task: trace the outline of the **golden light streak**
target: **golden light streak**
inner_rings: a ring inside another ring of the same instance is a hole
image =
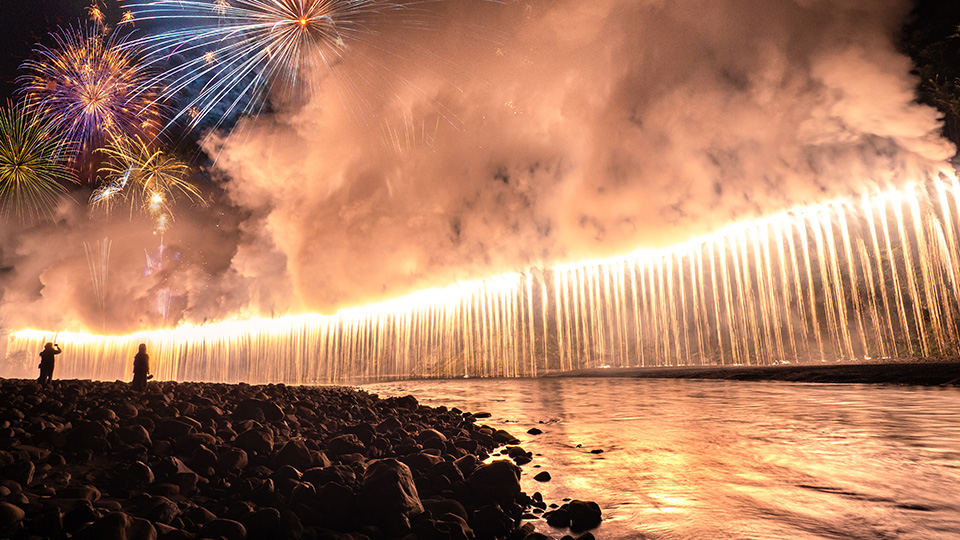
[[[868,359],[901,353],[957,354],[958,277],[955,270],[957,211],[943,201],[956,200],[960,186],[952,177],[944,181],[797,209],[750,222],[734,224],[719,231],[662,249],[643,249],[624,256],[590,260],[428,289],[390,300],[340,310],[332,315],[308,314],[268,319],[235,320],[118,336],[60,333],[57,339],[75,355],[76,376],[116,378],[132,347],[141,341],[158,350],[158,376],[181,379],[307,382],[328,382],[421,376],[524,376],[587,367],[704,364],[753,364]],[[27,330],[13,334],[11,350],[30,350],[53,333]],[[901,324],[896,328],[891,306],[895,306]]]
[[[95,22],[99,24],[103,23],[105,18],[104,14],[97,3],[95,2],[86,8],[90,20]]]
[[[188,202],[203,204],[199,189],[187,179],[191,171],[188,165],[165,151],[157,149],[138,137],[115,140],[100,152],[106,155],[107,161],[99,171],[108,179],[104,186],[95,190],[91,197],[93,208],[103,208],[108,212],[120,201],[129,201],[131,215],[136,211],[153,216],[158,231],[164,230],[173,216],[172,210],[177,201],[185,198]]]

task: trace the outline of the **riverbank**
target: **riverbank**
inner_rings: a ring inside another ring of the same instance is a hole
[[[920,360],[873,363],[789,364],[761,366],[700,366],[625,368],[603,368],[579,370],[542,375],[546,377],[613,377],[640,378],[704,379],[750,381],[773,381],[819,383],[848,383],[932,386],[960,386],[960,361],[925,361]]]
[[[593,532],[600,540],[757,539],[820,540],[846,538],[880,538],[960,540],[960,503],[955,496],[960,474],[960,388],[879,384],[820,384],[683,379],[649,379],[605,377],[527,379],[459,379],[404,381],[371,385],[367,389],[382,396],[414,394],[423,403],[492,413],[488,425],[513,432],[527,451],[543,455],[534,462],[555,477],[542,485],[527,477],[521,479],[526,492],[540,491],[548,501],[587,494],[603,508],[603,523]],[[525,434],[530,425],[540,427],[542,435]],[[541,532],[561,536],[546,526]]]
[[[408,395],[383,399],[367,392],[341,387],[152,382],[145,393],[134,392],[127,383],[56,379],[47,389],[28,380],[0,380],[0,538],[50,538],[148,540],[185,540],[205,538],[309,540],[470,539],[544,540],[551,537],[534,532],[533,522],[545,518],[568,538],[593,538],[587,530],[599,525],[600,509],[586,500],[546,501],[537,493],[529,496],[521,491],[522,466],[538,458],[520,448],[511,433],[482,425],[478,415],[445,406],[427,407]]]

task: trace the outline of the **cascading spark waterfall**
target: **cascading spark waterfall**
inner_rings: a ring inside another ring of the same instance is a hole
[[[531,270],[414,293],[406,297],[327,315],[311,314],[109,336],[24,330],[10,335],[4,376],[18,376],[16,369],[55,337],[66,351],[57,376],[103,379],[128,378],[137,343],[147,342],[158,379],[303,383],[360,381],[412,377],[463,377],[525,376],[595,367],[763,364],[957,355],[960,351],[957,322],[960,312],[960,246],[958,242],[960,183],[953,177],[899,190],[798,209],[730,227],[667,249],[637,251],[628,255]]]

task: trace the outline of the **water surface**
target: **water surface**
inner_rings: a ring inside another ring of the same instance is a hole
[[[603,510],[605,522],[594,532],[599,539],[649,538],[654,539],[960,539],[960,388],[946,388],[655,379],[543,379],[410,381],[367,385],[362,388],[381,395],[413,394],[423,403],[492,413],[483,423],[512,432],[526,449],[540,455],[524,467],[523,484],[526,493],[541,492],[549,503],[567,497],[598,501]],[[537,528],[558,538],[567,532],[550,528],[541,519]],[[554,478],[548,483],[535,482],[532,477],[544,469]],[[526,434],[530,427],[541,428],[543,435]]]

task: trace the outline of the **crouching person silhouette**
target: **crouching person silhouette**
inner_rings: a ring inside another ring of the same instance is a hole
[[[50,342],[48,342],[44,345],[44,349],[39,354],[41,361],[39,365],[40,373],[38,383],[45,387],[51,381],[55,365],[55,356],[62,352],[58,345]]]
[[[134,358],[133,372],[134,376],[131,384],[133,389],[143,391],[147,388],[147,380],[153,377],[149,373],[149,356],[146,351],[146,344],[139,344],[138,352]]]

